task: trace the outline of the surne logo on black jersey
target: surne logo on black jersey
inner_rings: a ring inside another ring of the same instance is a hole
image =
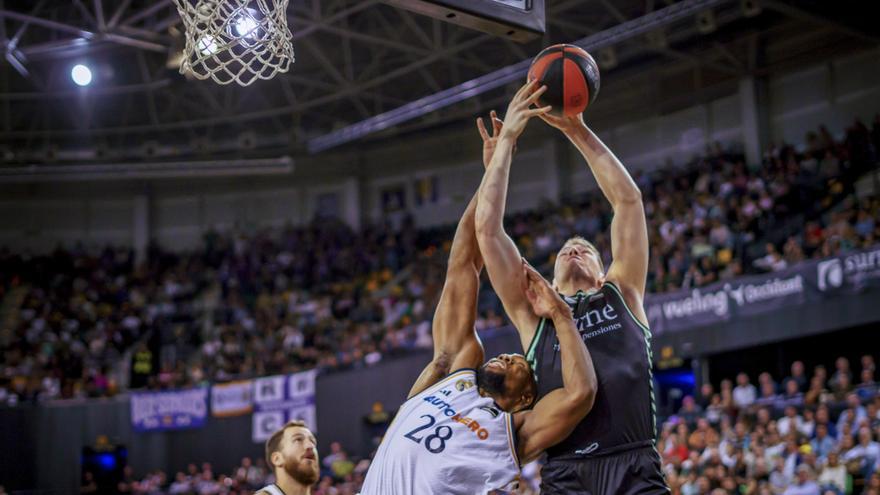
[[[576,319],[576,324],[579,331],[589,330],[597,326],[603,325],[609,321],[618,319],[619,316],[614,308],[610,304],[606,303],[604,307],[600,309],[591,309],[585,312],[585,314],[577,318]]]
[[[581,339],[585,341],[592,338],[617,330],[623,327],[616,309],[607,303],[603,307],[589,310],[575,320]],[[560,351],[558,342],[553,347],[554,351]]]

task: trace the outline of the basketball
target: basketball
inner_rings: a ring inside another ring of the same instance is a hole
[[[567,44],[557,44],[543,50],[532,61],[528,74],[528,81],[538,80],[548,88],[539,100],[540,106],[552,105],[550,114],[572,116],[584,112],[597,96],[600,86],[600,77],[598,68],[592,56],[579,47]]]

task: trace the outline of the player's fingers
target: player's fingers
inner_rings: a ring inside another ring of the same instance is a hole
[[[525,101],[526,104],[530,106],[535,103],[536,103],[538,99],[541,95],[547,91],[547,86],[543,85],[530,95]]]
[[[490,113],[490,117],[492,122],[493,130],[493,136],[498,136],[501,130],[503,123],[497,116],[497,114],[493,109]]]
[[[530,282],[531,283],[537,282],[542,278],[540,274],[525,260],[523,260],[523,266],[526,275]]]
[[[526,114],[530,117],[537,116],[541,116],[548,113],[552,110],[552,106],[549,105],[544,107],[536,108],[528,110]]]
[[[484,123],[482,117],[478,117],[477,120],[477,126],[481,137],[484,141],[489,139],[489,136]]]
[[[536,79],[528,82],[519,89],[514,97],[514,100],[519,100],[533,91],[535,87],[539,84],[539,81]]]

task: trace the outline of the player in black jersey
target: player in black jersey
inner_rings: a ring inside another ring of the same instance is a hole
[[[593,409],[565,440],[547,451],[548,461],[542,471],[542,494],[655,494],[668,493],[661,469],[659,456],[654,446],[656,433],[651,365],[650,334],[643,305],[649,250],[645,214],[639,189],[618,159],[583,122],[582,117],[558,117],[542,114],[539,118],[563,132],[582,154],[614,211],[611,227],[612,262],[606,273],[599,251],[589,242],[579,236],[568,240],[559,251],[554,269],[553,287],[569,302],[581,337],[591,354],[598,380],[598,388]],[[522,99],[538,87],[534,82],[521,88],[510,104],[494,155],[481,183],[476,212],[477,238],[490,280],[511,320],[518,329],[526,355],[536,374],[539,399],[561,385],[561,376],[558,340],[552,323],[535,315],[520,289],[523,277],[518,248],[502,228],[512,154],[516,140],[534,113],[520,104]]]

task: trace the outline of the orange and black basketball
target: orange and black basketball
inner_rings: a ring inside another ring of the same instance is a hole
[[[552,105],[551,114],[571,116],[581,113],[596,99],[600,85],[600,75],[595,61],[586,51],[577,46],[566,44],[557,44],[543,50],[534,59],[528,72],[528,81],[537,79],[548,88],[539,101],[541,106]]]

